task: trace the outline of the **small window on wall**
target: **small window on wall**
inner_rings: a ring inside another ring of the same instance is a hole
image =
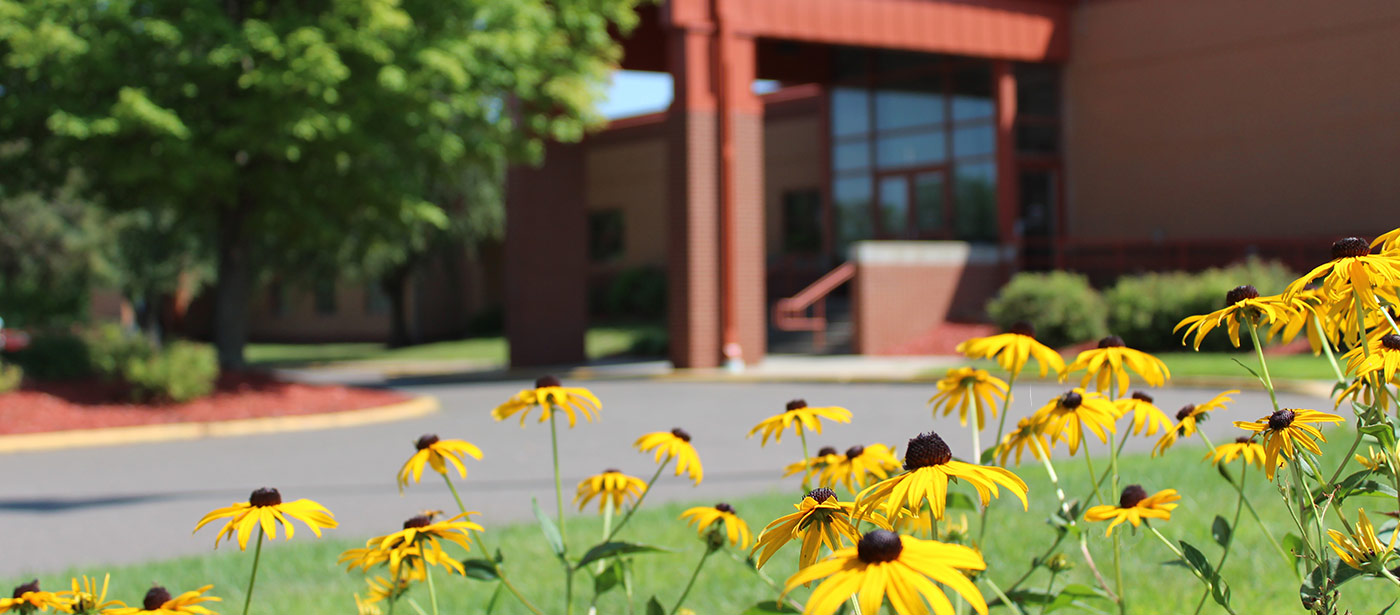
[[[783,252],[788,253],[819,253],[822,249],[822,215],[820,190],[813,188],[785,191],[782,196],[783,216]]]
[[[318,277],[313,290],[315,311],[319,315],[334,315],[337,311],[336,284],[334,280],[324,277]]]
[[[588,221],[589,235],[589,253],[591,261],[597,263],[614,261],[622,257],[624,253],[624,214],[619,208],[590,212]]]

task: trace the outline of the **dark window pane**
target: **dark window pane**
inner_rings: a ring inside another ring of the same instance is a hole
[[[922,166],[940,163],[947,159],[945,135],[940,129],[931,131],[882,137],[877,142],[877,167],[881,169]]]
[[[868,90],[852,88],[833,88],[831,96],[831,128],[833,136],[843,136],[864,134],[869,131],[869,103]]]
[[[1043,154],[1053,154],[1059,151],[1060,132],[1058,124],[1040,124],[1022,123],[1017,126],[1016,131],[1017,150],[1022,153]]]
[[[832,149],[833,161],[833,170],[842,171],[866,169],[870,166],[870,146],[868,141],[862,140],[851,142],[845,142],[833,145]]]
[[[872,238],[872,215],[870,209],[872,198],[872,184],[868,175],[859,177],[839,178],[833,182],[833,192],[835,227],[838,250],[843,250],[853,241]]]
[[[960,68],[953,73],[952,86],[952,117],[954,121],[975,119],[992,118],[995,113],[991,70],[985,62]]]
[[[972,241],[995,241],[998,237],[998,215],[996,197],[996,183],[995,164],[989,163],[960,164],[955,166],[955,191],[956,205],[955,228],[957,238]]]
[[[907,176],[903,175],[882,178],[879,183],[879,196],[881,229],[884,235],[890,238],[897,238],[904,237],[908,229],[909,196]]]
[[[783,193],[783,251],[787,253],[816,253],[822,250],[822,226],[821,195],[818,189],[802,189]]]
[[[590,259],[594,262],[607,262],[621,257],[624,252],[624,215],[620,209],[609,209],[590,212],[588,217],[589,235],[589,251]]]
[[[1054,232],[1055,205],[1057,198],[1056,175],[1054,171],[1044,170],[1022,170],[1019,177],[1020,221],[1019,225],[1023,236],[1030,238],[1042,238],[1051,236]]]
[[[959,127],[954,130],[953,137],[954,145],[953,153],[955,157],[963,157],[989,155],[995,153],[995,130],[993,125],[989,124]]]
[[[906,74],[913,71],[938,71],[946,61],[943,57],[926,53],[899,51],[878,51],[876,55],[876,68],[878,72],[885,75],[896,74]]]
[[[941,85],[936,76],[933,81],[903,83],[897,86],[883,87],[875,92],[876,130],[884,130],[923,126],[940,125],[944,119],[943,97],[941,93]]]
[[[863,49],[844,47],[838,47],[833,54],[833,77],[838,80],[859,78],[867,74],[869,52]]]
[[[916,220],[919,230],[927,232],[940,232],[944,230],[946,213],[945,204],[945,178],[942,172],[919,173],[915,178],[915,210]]]
[[[1021,64],[1016,66],[1017,90],[1017,113],[1023,115],[1059,117],[1059,69],[1053,65],[1033,64]]]

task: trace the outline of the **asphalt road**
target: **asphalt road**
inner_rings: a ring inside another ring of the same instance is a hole
[[[424,432],[471,441],[485,451],[482,462],[468,460],[469,479],[459,484],[468,507],[482,511],[487,527],[529,517],[530,496],[537,496],[548,511],[553,504],[548,427],[531,419],[523,429],[513,420],[496,423],[489,410],[529,383],[523,381],[406,387],[406,392],[438,396],[444,412],[413,420],[346,429],[111,447],[0,455],[0,552],[24,557],[0,557],[0,578],[54,572],[78,564],[102,571],[103,566],[205,552],[212,548],[217,526],[190,534],[197,520],[208,511],[247,499],[252,489],[277,486],[285,499],[310,498],[327,506],[341,523],[334,536],[360,538],[383,532],[424,508],[453,509],[447,488],[432,474],[400,496],[394,482],[397,470],[413,451],[413,441]],[[638,380],[588,383],[604,404],[601,420],[561,431],[560,447],[567,498],[580,479],[612,466],[645,478],[655,469],[650,457],[630,447],[639,435],[680,426],[689,431],[705,466],[704,484],[694,488],[688,479],[668,475],[658,482],[653,498],[707,501],[774,489],[784,465],[802,457],[799,441],[789,432],[780,444],[763,447],[744,436],[757,421],[782,410],[788,399],[805,398],[812,405],[841,405],[856,414],[850,425],[830,424],[824,434],[809,437],[812,448],[884,442],[902,448],[908,438],[931,428],[944,435],[958,456],[970,457],[971,443],[955,417],[932,420],[926,402],[933,388],[926,384],[699,383]],[[1067,389],[1061,386],[1019,387],[1010,423]],[[1268,397],[1262,393],[1242,393],[1226,412],[1231,420],[1251,420],[1268,413]],[[1159,406],[1171,414],[1183,404],[1204,402],[1219,391],[1172,389],[1155,392]],[[1204,427],[1214,438],[1235,436],[1229,420],[1215,420]],[[1318,399],[1285,395],[1279,400],[1287,407],[1320,408]],[[1129,449],[1148,450],[1154,440],[1134,438]]]

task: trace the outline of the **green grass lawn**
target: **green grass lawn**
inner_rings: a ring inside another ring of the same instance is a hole
[[[377,343],[283,344],[249,344],[246,349],[246,356],[249,363],[254,365],[275,366],[301,365],[350,361],[439,360],[473,360],[503,365],[508,361],[508,345],[504,337],[494,336],[439,342],[391,349]],[[640,338],[664,334],[664,326],[657,324],[624,324],[591,327],[587,332],[585,342],[587,357],[594,359],[627,353]]]
[[[347,573],[334,563],[341,550],[362,544],[363,537],[338,536],[333,530],[325,540],[315,540],[309,532],[299,532],[292,543],[277,542],[265,548],[253,612],[313,614],[354,613],[351,594],[366,589],[360,573]],[[1236,500],[1234,492],[1201,457],[1204,449],[1179,445],[1162,457],[1128,456],[1120,464],[1125,483],[1140,483],[1150,493],[1169,486],[1179,490],[1183,498],[1171,521],[1156,524],[1167,537],[1192,542],[1214,563],[1220,551],[1210,537],[1213,517],[1233,518]],[[1014,468],[1030,484],[1031,506],[1026,513],[1009,493],[993,504],[983,545],[991,578],[1004,588],[1025,571],[1031,558],[1041,553],[1053,538],[1045,522],[1056,501],[1040,464]],[[623,538],[669,547],[674,552],[635,556],[637,613],[653,594],[670,610],[703,549],[693,530],[677,518],[688,504],[647,505],[623,533]],[[1124,526],[1116,531],[1122,538],[1123,576],[1130,614],[1177,614],[1193,612],[1202,587],[1184,568],[1170,564],[1174,558],[1151,533]],[[217,607],[220,613],[239,613],[252,554],[226,548],[206,555],[111,569],[115,597],[132,603],[154,580],[180,591],[212,583],[224,602]],[[1238,527],[1235,547],[1224,569],[1238,613],[1300,613],[1296,580],[1246,511]],[[493,526],[486,520],[490,546],[504,549],[507,567],[522,590],[552,615],[562,612],[562,582],[558,565],[535,524]],[[701,615],[736,615],[755,602],[772,599],[776,594],[741,562],[721,553],[711,557],[686,605]],[[778,488],[775,468],[775,492],[729,501],[756,534],[768,521],[791,511],[798,487],[792,478]],[[486,583],[440,574],[436,577],[443,614],[481,613],[493,587]],[[1380,581],[1360,580],[1344,587],[1344,607],[1359,615],[1378,613],[1397,597],[1394,588]],[[1247,492],[1280,541],[1291,525],[1274,489],[1260,474],[1250,473]],[[566,530],[575,554],[599,536],[601,524],[595,515],[570,516]],[[1070,498],[1090,492],[1082,457],[1060,459],[1057,465]],[[1111,584],[1114,576],[1110,541],[1103,538],[1104,523],[1086,525],[1092,552]],[[780,582],[795,571],[796,544],[788,544],[763,570]],[[1063,550],[1077,566],[1059,577],[1056,588],[1068,583],[1093,584],[1093,578],[1076,547]],[[624,593],[616,589],[599,602],[599,613],[627,613]],[[586,572],[576,582],[578,613],[585,613],[592,584]],[[1396,502],[1361,497],[1350,502],[1376,510],[1392,510]],[[1050,576],[1042,569],[1031,575],[1021,588],[1044,590]],[[521,614],[528,612],[506,596],[496,613]],[[68,575],[40,576],[44,587],[67,586]],[[1332,454],[1336,457],[1350,440],[1336,429]],[[973,511],[949,510],[953,519],[966,513],[975,535],[978,518]],[[427,609],[426,588],[416,587],[411,594]],[[551,494],[540,492],[541,506],[552,511]],[[792,597],[804,601],[810,590],[798,588]],[[70,574],[104,574],[103,570],[83,569]],[[1209,601],[1205,613],[1224,612]],[[473,496],[469,481],[463,491],[469,502]],[[400,604],[397,614],[414,612]],[[343,519],[355,511],[336,511]],[[954,487],[970,495],[970,487]]]
[[[1153,354],[1166,364],[1173,377],[1232,377],[1255,378],[1240,363],[1258,372],[1258,358],[1253,352],[1204,352],[1182,351]],[[1302,354],[1267,356],[1271,377],[1277,379],[1335,380],[1335,375],[1326,357],[1304,353]],[[967,363],[1004,378],[1005,373],[994,360],[975,360]],[[919,375],[925,377],[942,377],[947,369],[935,369]],[[1033,362],[1027,372],[1034,376],[1038,368]],[[1065,356],[1066,360],[1072,360],[1073,356]],[[1339,362],[1340,367],[1345,367],[1345,362]]]

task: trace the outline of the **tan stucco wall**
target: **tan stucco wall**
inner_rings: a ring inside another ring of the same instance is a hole
[[[1065,71],[1068,231],[1072,237],[1183,238],[1326,236],[1349,231],[1375,233],[1400,225],[1400,4],[1392,0],[1271,0],[1102,0],[1078,4],[1073,18],[1071,59]]]
[[[624,222],[623,255],[612,263],[592,265],[595,269],[614,270],[644,265],[664,265],[666,253],[666,143],[662,137],[655,136],[620,142],[589,144],[585,160],[587,207],[590,212],[608,209],[622,209]]]
[[[782,252],[783,219],[782,194],[790,190],[821,189],[822,142],[822,124],[817,112],[811,114],[770,120],[765,125],[765,171],[766,251],[770,256]]]

